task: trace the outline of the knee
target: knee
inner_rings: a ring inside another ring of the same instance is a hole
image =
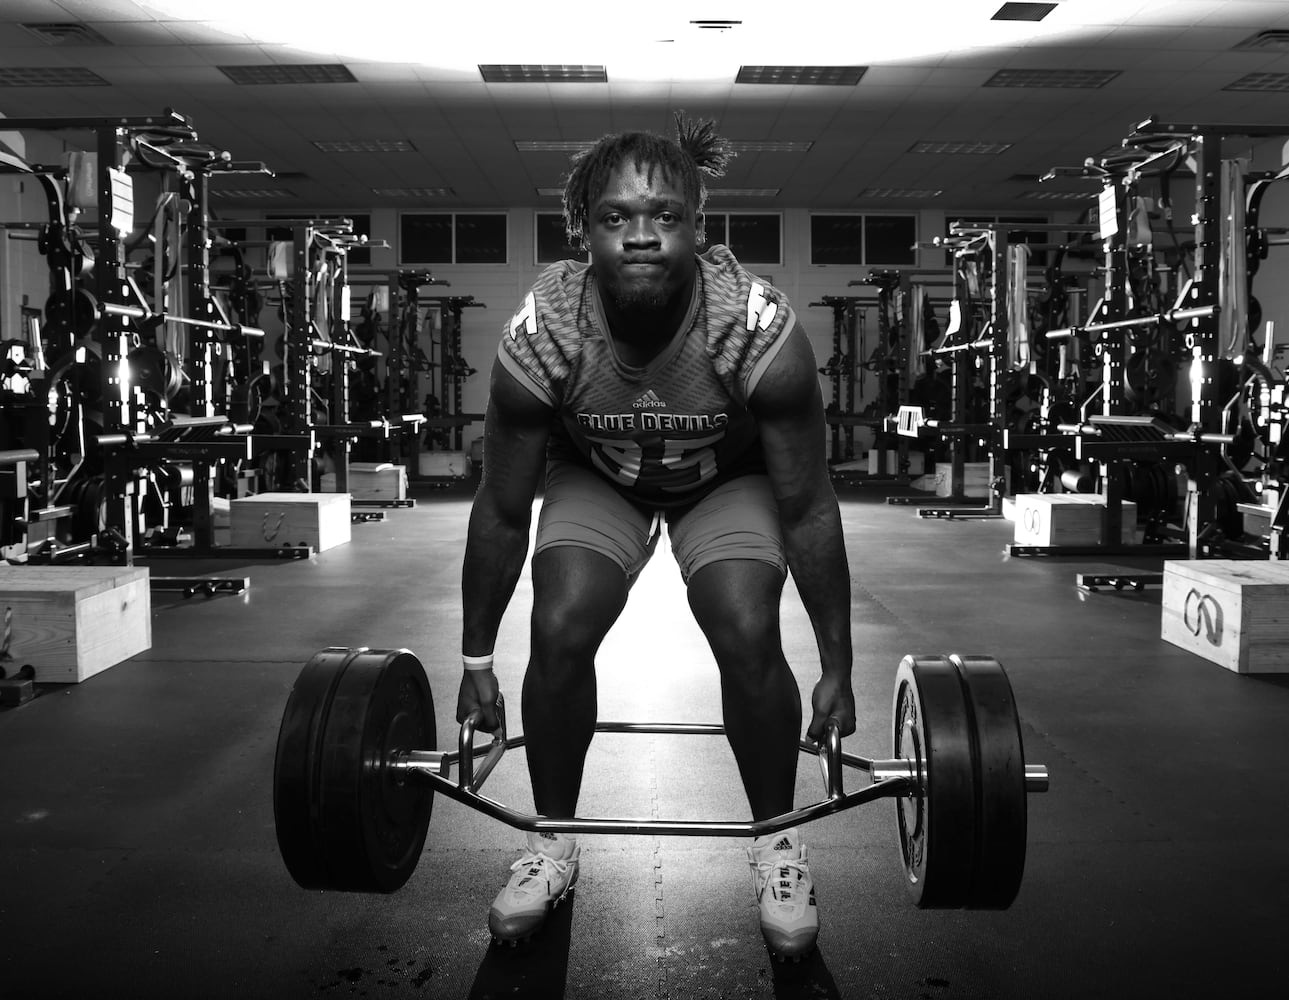
[[[603,638],[604,630],[587,615],[570,604],[546,602],[534,608],[531,623],[531,653],[530,672],[536,672],[545,683],[559,685],[574,683],[592,668],[596,651]]]
[[[733,672],[752,677],[762,676],[782,664],[781,638],[776,617],[756,608],[730,608],[701,624],[717,661],[723,673]]]

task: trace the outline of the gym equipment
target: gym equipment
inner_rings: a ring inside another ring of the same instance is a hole
[[[500,725],[490,744],[473,743],[482,715],[475,711],[461,726],[457,751],[432,750],[436,736],[433,698],[420,661],[409,650],[329,647],[312,656],[298,675],[284,711],[274,760],[274,810],[278,843],[289,874],[304,888],[389,893],[401,887],[413,872],[424,846],[436,791],[522,831],[541,832],[755,837],[773,833],[880,798],[895,799],[899,846],[910,894],[918,908],[1007,908],[1017,894],[1024,868],[1028,793],[1048,790],[1047,767],[1025,763],[1018,715],[1010,683],[997,660],[981,656],[907,656],[899,663],[894,690],[893,758],[878,761],[843,752],[837,725],[829,725],[819,746],[803,739],[798,749],[818,756],[827,797],[774,818],[757,821],[585,818],[555,819],[521,813],[479,792],[506,750],[524,745],[525,736],[507,737],[503,703],[498,703]],[[599,722],[595,732],[703,735],[724,735],[723,725]],[[844,790],[844,767],[869,772],[871,784],[854,792]]]

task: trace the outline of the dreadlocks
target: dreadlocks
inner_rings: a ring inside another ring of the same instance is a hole
[[[677,134],[674,140],[649,132],[629,132],[606,135],[591,148],[575,156],[563,191],[563,208],[568,239],[574,243],[583,242],[589,227],[590,206],[603,191],[612,172],[625,161],[646,169],[650,182],[657,169],[667,183],[678,183],[696,214],[702,213],[707,195],[703,174],[716,178],[722,176],[734,155],[727,141],[716,134],[715,123],[709,120],[690,121],[681,111],[673,115]]]

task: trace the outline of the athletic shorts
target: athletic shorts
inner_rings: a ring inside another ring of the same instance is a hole
[[[658,511],[631,502],[594,471],[567,461],[552,459],[548,464],[544,497],[539,516],[535,553],[556,546],[572,545],[598,551],[618,563],[630,580],[636,577],[653,553],[663,522],[684,582],[701,567],[723,560],[758,560],[775,566],[786,576],[786,563],[775,500],[766,475],[743,476],[722,484],[692,506]]]

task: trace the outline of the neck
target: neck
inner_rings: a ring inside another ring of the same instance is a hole
[[[666,302],[656,307],[643,307],[637,304],[624,309],[611,295],[601,293],[600,299],[609,334],[620,348],[625,348],[624,359],[634,363],[642,363],[650,359],[673,339],[687,315],[694,290],[693,279]]]

